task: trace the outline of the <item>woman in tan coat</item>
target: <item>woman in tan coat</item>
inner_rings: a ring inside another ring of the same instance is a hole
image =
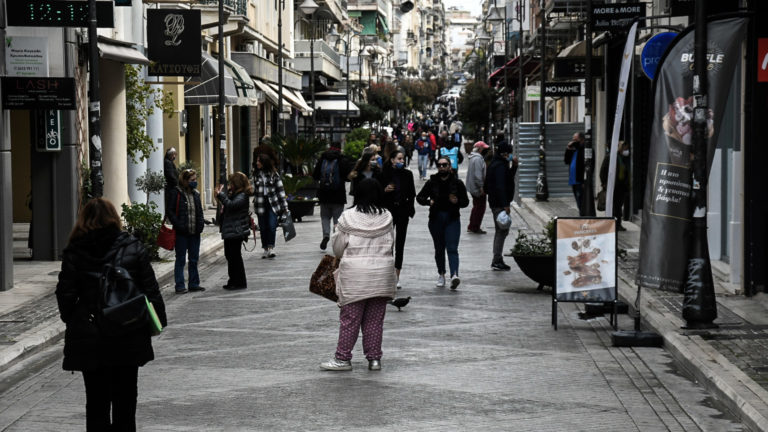
[[[351,370],[352,350],[362,329],[363,349],[371,370],[381,370],[383,323],[388,300],[394,297],[396,290],[396,278],[393,253],[394,239],[392,216],[381,204],[382,188],[377,180],[370,178],[362,180],[359,184],[353,207],[341,214],[332,243],[335,256],[341,259],[339,267],[335,274],[336,289],[340,308],[340,327],[338,343],[334,358],[321,364],[321,369],[338,371]]]

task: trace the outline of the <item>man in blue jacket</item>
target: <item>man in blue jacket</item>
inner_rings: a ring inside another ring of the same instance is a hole
[[[496,146],[495,153],[486,174],[484,189],[488,196],[488,203],[494,218],[495,233],[493,245],[493,259],[491,264],[492,270],[509,271],[511,267],[504,263],[502,255],[505,240],[509,232],[509,226],[504,227],[499,225],[497,218],[501,212],[505,212],[509,216],[511,212],[510,204],[513,199],[514,191],[514,178],[518,165],[517,158],[511,156],[512,148],[503,138]],[[513,162],[510,168],[509,161]]]

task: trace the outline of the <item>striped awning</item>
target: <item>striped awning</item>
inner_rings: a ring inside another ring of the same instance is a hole
[[[219,88],[218,61],[204,51],[202,55],[201,75],[196,77],[189,77],[185,79],[185,105],[215,105],[219,103]],[[246,72],[236,72],[231,63],[225,60],[224,75],[224,104],[232,106],[257,106],[259,97],[254,84]],[[243,80],[242,75],[248,77],[248,81]]]

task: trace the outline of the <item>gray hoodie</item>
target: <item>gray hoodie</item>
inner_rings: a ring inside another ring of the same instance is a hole
[[[468,157],[468,167],[466,180],[465,182],[467,190],[473,197],[478,197],[483,186],[486,172],[486,166],[484,158],[479,152],[473,151]]]

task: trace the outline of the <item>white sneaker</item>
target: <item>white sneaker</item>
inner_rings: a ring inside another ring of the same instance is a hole
[[[275,258],[276,255],[273,248],[268,248],[268,252],[267,257],[271,259],[274,258]]]
[[[330,360],[326,362],[321,363],[320,368],[324,370],[335,371],[347,371],[352,369],[351,361],[347,360],[346,361],[337,359],[335,357]]]
[[[396,284],[397,289],[402,289],[402,286],[398,278],[397,282],[397,286]]]
[[[450,289],[452,290],[456,290],[461,281],[458,275],[455,275],[451,277],[451,282]]]
[[[446,282],[445,277],[444,275],[439,275],[436,285],[436,287],[445,287]]]
[[[269,253],[268,249],[264,249],[263,252],[262,257],[260,258],[264,259],[268,258]]]

